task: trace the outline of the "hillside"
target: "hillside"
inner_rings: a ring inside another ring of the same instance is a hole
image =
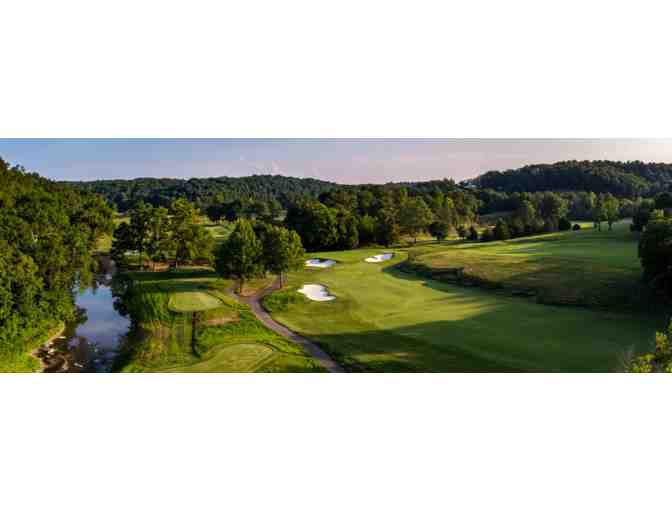
[[[597,193],[610,193],[619,197],[628,197],[649,196],[666,189],[672,184],[672,164],[660,163],[646,163],[639,161],[624,162],[612,161],[564,161],[551,164],[529,165],[516,170],[490,171],[465,183],[480,189],[492,189],[503,192],[571,191],[591,191]]]
[[[102,180],[82,182],[67,182],[72,186],[102,195],[120,211],[124,212],[140,201],[146,202],[155,206],[166,206],[177,198],[184,198],[201,206],[217,202],[227,202],[243,197],[266,201],[274,199],[284,205],[300,197],[315,197],[324,192],[338,187],[337,184],[310,178],[299,178],[276,175],[255,175],[246,177],[223,177],[185,179],[165,178],[139,178],[131,180]]]

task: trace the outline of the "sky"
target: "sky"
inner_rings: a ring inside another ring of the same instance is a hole
[[[140,177],[177,177],[181,178],[270,174],[315,178],[342,183],[382,183],[396,181],[414,181],[449,178],[459,181],[473,177],[490,170],[506,170],[534,163],[548,163],[571,159],[600,159],[672,162],[672,139],[368,139],[109,139],[0,139],[0,157],[13,164],[20,164],[27,169],[56,180],[130,179]]]

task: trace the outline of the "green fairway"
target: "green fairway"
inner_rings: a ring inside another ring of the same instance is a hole
[[[591,228],[575,232],[556,233],[491,243],[459,243],[425,246],[410,251],[416,255],[414,262],[419,266],[424,266],[429,272],[460,268],[467,280],[488,286],[516,289],[530,289],[535,291],[540,301],[553,304],[602,305],[611,307],[638,306],[642,300],[641,268],[637,254],[637,238],[629,229],[629,222],[622,222],[615,225],[613,231],[604,230],[600,232]]]
[[[320,253],[313,256],[334,259],[338,262],[333,268],[316,270],[308,269],[290,275],[288,294],[305,283],[325,284],[337,299],[329,302],[315,302],[304,299],[284,299],[280,296],[270,298],[267,304],[276,319],[298,332],[313,338],[345,363],[365,370],[382,371],[610,371],[619,369],[621,360],[627,353],[651,348],[657,323],[653,318],[630,314],[617,314],[577,308],[539,305],[529,300],[474,288],[466,288],[406,274],[392,268],[406,255],[399,252],[397,257],[384,264],[370,264],[362,261],[365,257],[383,252],[379,250],[356,250],[348,252]]]
[[[248,309],[228,296],[225,290],[232,282],[220,279],[211,271],[200,270],[159,273],[142,272],[128,273],[128,290],[122,300],[134,320],[135,326],[124,343],[115,365],[116,370],[131,372],[145,371],[196,372],[301,372],[322,371],[321,367],[298,345],[281,337],[261,324]]]

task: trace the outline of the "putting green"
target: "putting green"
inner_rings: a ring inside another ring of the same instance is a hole
[[[408,275],[393,268],[404,255],[379,265],[362,262],[372,250],[354,250],[339,257],[338,253],[319,254],[343,262],[320,274],[319,283],[327,286],[337,299],[329,302],[290,301],[284,308],[275,310],[269,302],[274,318],[296,331],[313,338],[343,361],[367,370],[388,371],[611,371],[620,369],[622,359],[627,353],[650,349],[658,323],[650,317],[602,312],[587,309],[540,305],[526,299],[512,297],[474,288],[466,288]],[[315,280],[314,272],[300,271],[290,275],[289,284],[294,289]]]
[[[241,372],[253,372],[274,356],[275,352],[271,347],[265,345],[248,343],[240,343],[242,344],[225,345],[213,350],[214,354],[207,359],[201,362],[186,366],[164,370],[167,372],[178,372],[182,373],[201,372],[232,372],[236,373]]]
[[[181,312],[191,312],[209,310],[223,306],[221,301],[209,293],[202,291],[182,291],[171,294],[169,304],[169,308],[173,311],[180,313]]]

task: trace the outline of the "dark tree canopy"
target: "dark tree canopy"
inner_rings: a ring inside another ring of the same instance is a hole
[[[97,196],[55,183],[27,172],[22,167],[11,167],[0,158],[0,361],[4,366],[19,358],[25,349],[25,342],[56,322],[71,318],[74,312],[73,287],[86,281],[95,269],[93,254],[97,240],[101,235],[111,233],[113,226],[113,210]]]

